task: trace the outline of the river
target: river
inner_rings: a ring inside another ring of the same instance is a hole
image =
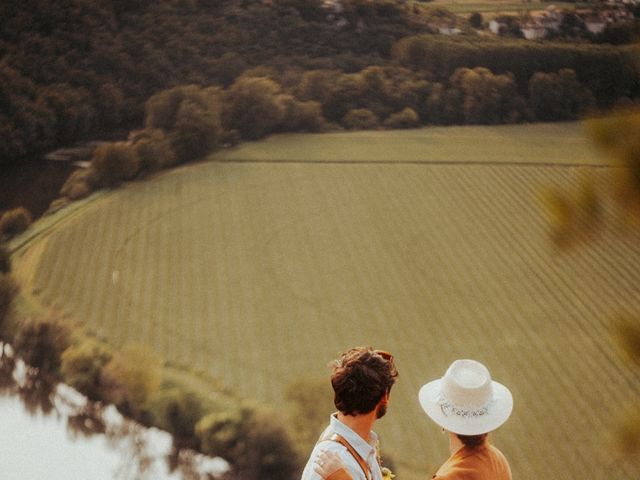
[[[24,388],[24,366],[19,363],[10,379],[7,370],[0,366],[0,380],[0,444],[2,448],[2,464],[0,468],[0,478],[10,480],[85,480],[195,480],[221,477],[228,469],[227,462],[219,458],[209,458],[192,451],[183,451],[178,458],[172,452],[172,436],[155,428],[146,428],[121,416],[114,407],[104,407],[89,403],[87,399],[70,387],[60,384],[52,391]]]
[[[102,143],[126,139],[130,130],[137,127],[129,124],[111,132],[102,132],[96,137],[40,155],[18,160],[9,165],[2,166],[0,170],[0,212],[22,206],[28,209],[35,220],[47,211],[52,201],[58,198],[60,190],[66,180],[73,171],[79,168],[78,162],[89,163],[93,150]]]
[[[15,165],[3,166],[0,176],[0,212],[22,206],[28,209],[34,218],[38,218],[46,211],[53,200],[59,197],[60,189],[72,171],[77,168],[72,162],[58,161],[52,161],[44,159],[26,159]]]

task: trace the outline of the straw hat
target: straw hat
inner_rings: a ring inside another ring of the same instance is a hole
[[[510,391],[503,385],[492,380],[488,369],[482,364],[473,360],[455,360],[442,378],[423,385],[419,392],[419,402],[427,414],[435,423],[451,432],[463,435],[476,435],[493,431],[505,422],[511,414],[513,406],[513,399]]]

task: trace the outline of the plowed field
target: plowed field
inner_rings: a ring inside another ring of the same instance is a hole
[[[278,136],[218,153],[207,161],[171,171],[107,194],[46,220],[51,224],[22,248],[29,286],[37,301],[87,325],[91,331],[117,345],[130,341],[148,341],[171,362],[203,370],[241,394],[280,406],[284,387],[299,377],[327,375],[327,363],[339,352],[353,345],[371,345],[394,352],[400,372],[387,416],[378,424],[384,448],[395,460],[400,480],[429,478],[447,457],[447,441],[419,408],[416,392],[423,383],[441,375],[454,358],[475,358],[487,364],[495,379],[511,387],[515,400],[514,415],[493,439],[511,461],[515,479],[523,480],[634,480],[640,477],[639,466],[617,460],[611,450],[609,431],[640,391],[639,377],[618,354],[612,336],[612,314],[623,311],[640,312],[640,241],[610,231],[583,248],[561,254],[552,247],[539,197],[541,190],[554,185],[572,186],[585,170],[604,180],[612,168],[591,147],[577,124],[483,128],[472,127],[407,131]]]

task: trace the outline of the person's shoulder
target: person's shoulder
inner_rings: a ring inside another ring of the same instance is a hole
[[[499,459],[503,462],[508,464],[508,462],[506,456],[496,447],[492,445],[489,445],[489,450],[493,456],[494,456]]]
[[[460,468],[456,468],[448,471],[447,473],[437,474],[432,477],[435,480],[476,480],[475,472],[472,470]]]
[[[437,473],[433,478],[439,480],[477,480],[477,470],[474,465],[473,460],[468,457],[459,458],[455,457],[450,459],[441,466]]]

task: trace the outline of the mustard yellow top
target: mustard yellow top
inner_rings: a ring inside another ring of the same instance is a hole
[[[503,454],[499,450],[488,443],[484,444],[474,448],[464,447],[460,449],[449,458],[440,468],[432,478],[440,480],[513,480],[508,462]]]

